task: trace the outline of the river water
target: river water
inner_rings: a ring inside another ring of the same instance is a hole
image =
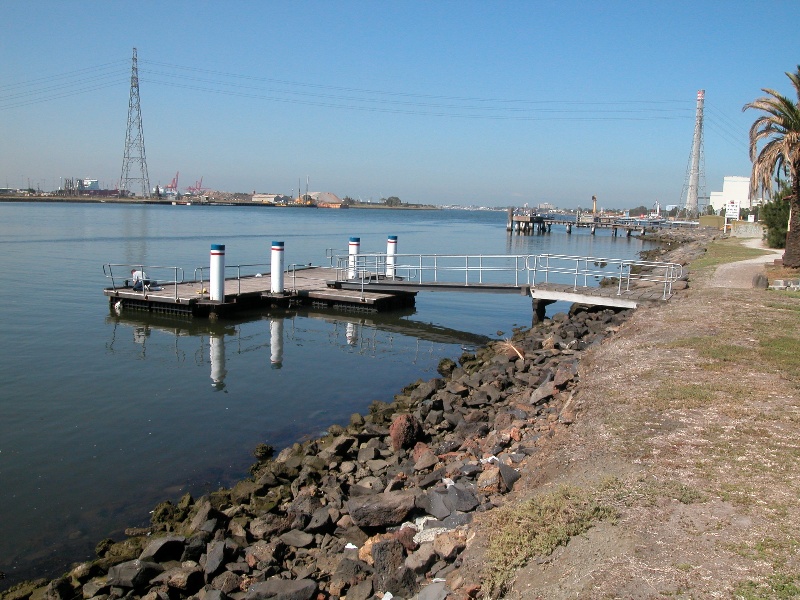
[[[264,441],[277,449],[322,432],[333,423],[346,424],[353,412],[365,412],[373,400],[389,401],[406,383],[435,376],[440,358],[455,358],[484,339],[510,336],[513,327],[531,325],[531,298],[514,295],[420,293],[414,309],[391,315],[351,315],[310,310],[262,311],[211,324],[207,321],[113,313],[103,293],[105,263],[181,266],[190,278],[196,267],[207,266],[210,244],[226,244],[226,265],[269,263],[271,241],[285,241],[286,263],[327,264],[327,249],[346,255],[349,236],[360,236],[362,252],[385,252],[387,235],[397,235],[399,253],[535,254],[546,253],[634,259],[644,244],[637,239],[578,229],[568,236],[561,227],[546,235],[520,236],[505,233],[506,213],[485,211],[326,210],[284,208],[85,204],[0,203],[1,288],[0,369],[0,515],[0,588],[25,578],[59,574],[72,562],[89,559],[98,540],[108,537],[122,540],[125,527],[146,525],[151,508],[164,499],[176,500],[187,491],[197,496],[245,477],[256,445]],[[566,307],[555,304],[548,314]]]

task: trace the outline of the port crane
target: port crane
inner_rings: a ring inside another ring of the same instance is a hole
[[[164,189],[166,194],[171,195],[178,195],[178,184],[179,172],[176,172],[175,176],[170,183],[171,184],[166,185]]]
[[[203,188],[202,184],[203,180],[202,175],[200,181],[196,181],[194,185],[191,185],[186,188],[189,193],[197,195],[203,192],[207,188]]]

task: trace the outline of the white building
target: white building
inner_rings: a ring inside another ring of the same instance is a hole
[[[709,200],[716,213],[725,207],[731,202],[738,202],[740,208],[752,208],[749,194],[750,188],[750,178],[738,176],[724,176],[723,187],[722,192],[711,192]],[[755,204],[759,204],[761,200],[756,200]]]

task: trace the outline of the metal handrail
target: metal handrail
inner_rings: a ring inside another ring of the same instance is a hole
[[[342,281],[363,278],[367,280],[374,278],[415,280],[423,284],[425,277],[429,273],[432,281],[438,284],[443,273],[462,273],[464,286],[485,284],[485,274],[514,272],[514,284],[519,285],[520,275],[526,271],[525,263],[526,255],[518,255],[410,254],[361,253],[356,255],[336,256],[337,279]],[[387,257],[393,258],[393,264],[388,264]]]
[[[551,275],[569,275],[574,290],[592,287],[594,280],[617,276],[617,296],[630,289],[631,281],[646,281],[663,284],[663,299],[671,294],[672,284],[682,276],[683,270],[680,264],[653,261],[550,254],[532,255],[386,254],[381,252],[336,256],[337,281],[360,281],[363,289],[370,281],[378,279],[397,279],[414,280],[421,284],[428,278],[434,283],[438,283],[448,273],[463,273],[463,286],[484,284],[486,276],[493,273],[513,274],[514,285],[519,286],[522,273],[526,284],[535,287],[536,283],[549,283]],[[387,274],[387,257],[391,257],[393,262]]]
[[[173,266],[151,265],[114,263],[105,263],[103,267],[104,276],[111,279],[112,289],[126,288],[126,285],[117,286],[117,280],[122,280],[127,282],[130,278],[130,272],[128,269],[138,270],[142,272],[158,273],[159,270],[167,270],[172,271],[173,277],[171,281],[156,277],[151,277],[152,280],[157,282],[161,285],[174,285],[175,291],[175,300],[178,301],[178,285],[185,282],[183,267]],[[126,269],[125,276],[114,275],[113,270],[116,267],[123,267]],[[141,293],[143,297],[149,291],[143,283]],[[137,292],[140,290],[131,290]]]
[[[263,267],[269,267],[264,271],[269,274],[269,268],[272,264],[262,263],[250,263],[252,264],[230,265],[225,265],[225,271],[231,270],[235,270],[236,274],[235,278],[237,282],[237,295],[241,295],[241,281],[243,278],[254,277],[262,273],[254,273],[250,275],[246,275],[242,276],[242,268]],[[194,270],[194,281],[200,283],[202,288],[205,282],[204,275],[205,271],[210,271],[211,267],[202,266],[204,267],[196,267]]]

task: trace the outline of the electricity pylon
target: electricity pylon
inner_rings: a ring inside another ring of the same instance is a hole
[[[141,111],[139,91],[137,57],[137,50],[133,47],[131,85],[124,154],[119,189],[120,196],[125,196],[130,192],[134,192],[134,187],[141,187],[141,197],[150,198],[150,188],[146,160]]]

